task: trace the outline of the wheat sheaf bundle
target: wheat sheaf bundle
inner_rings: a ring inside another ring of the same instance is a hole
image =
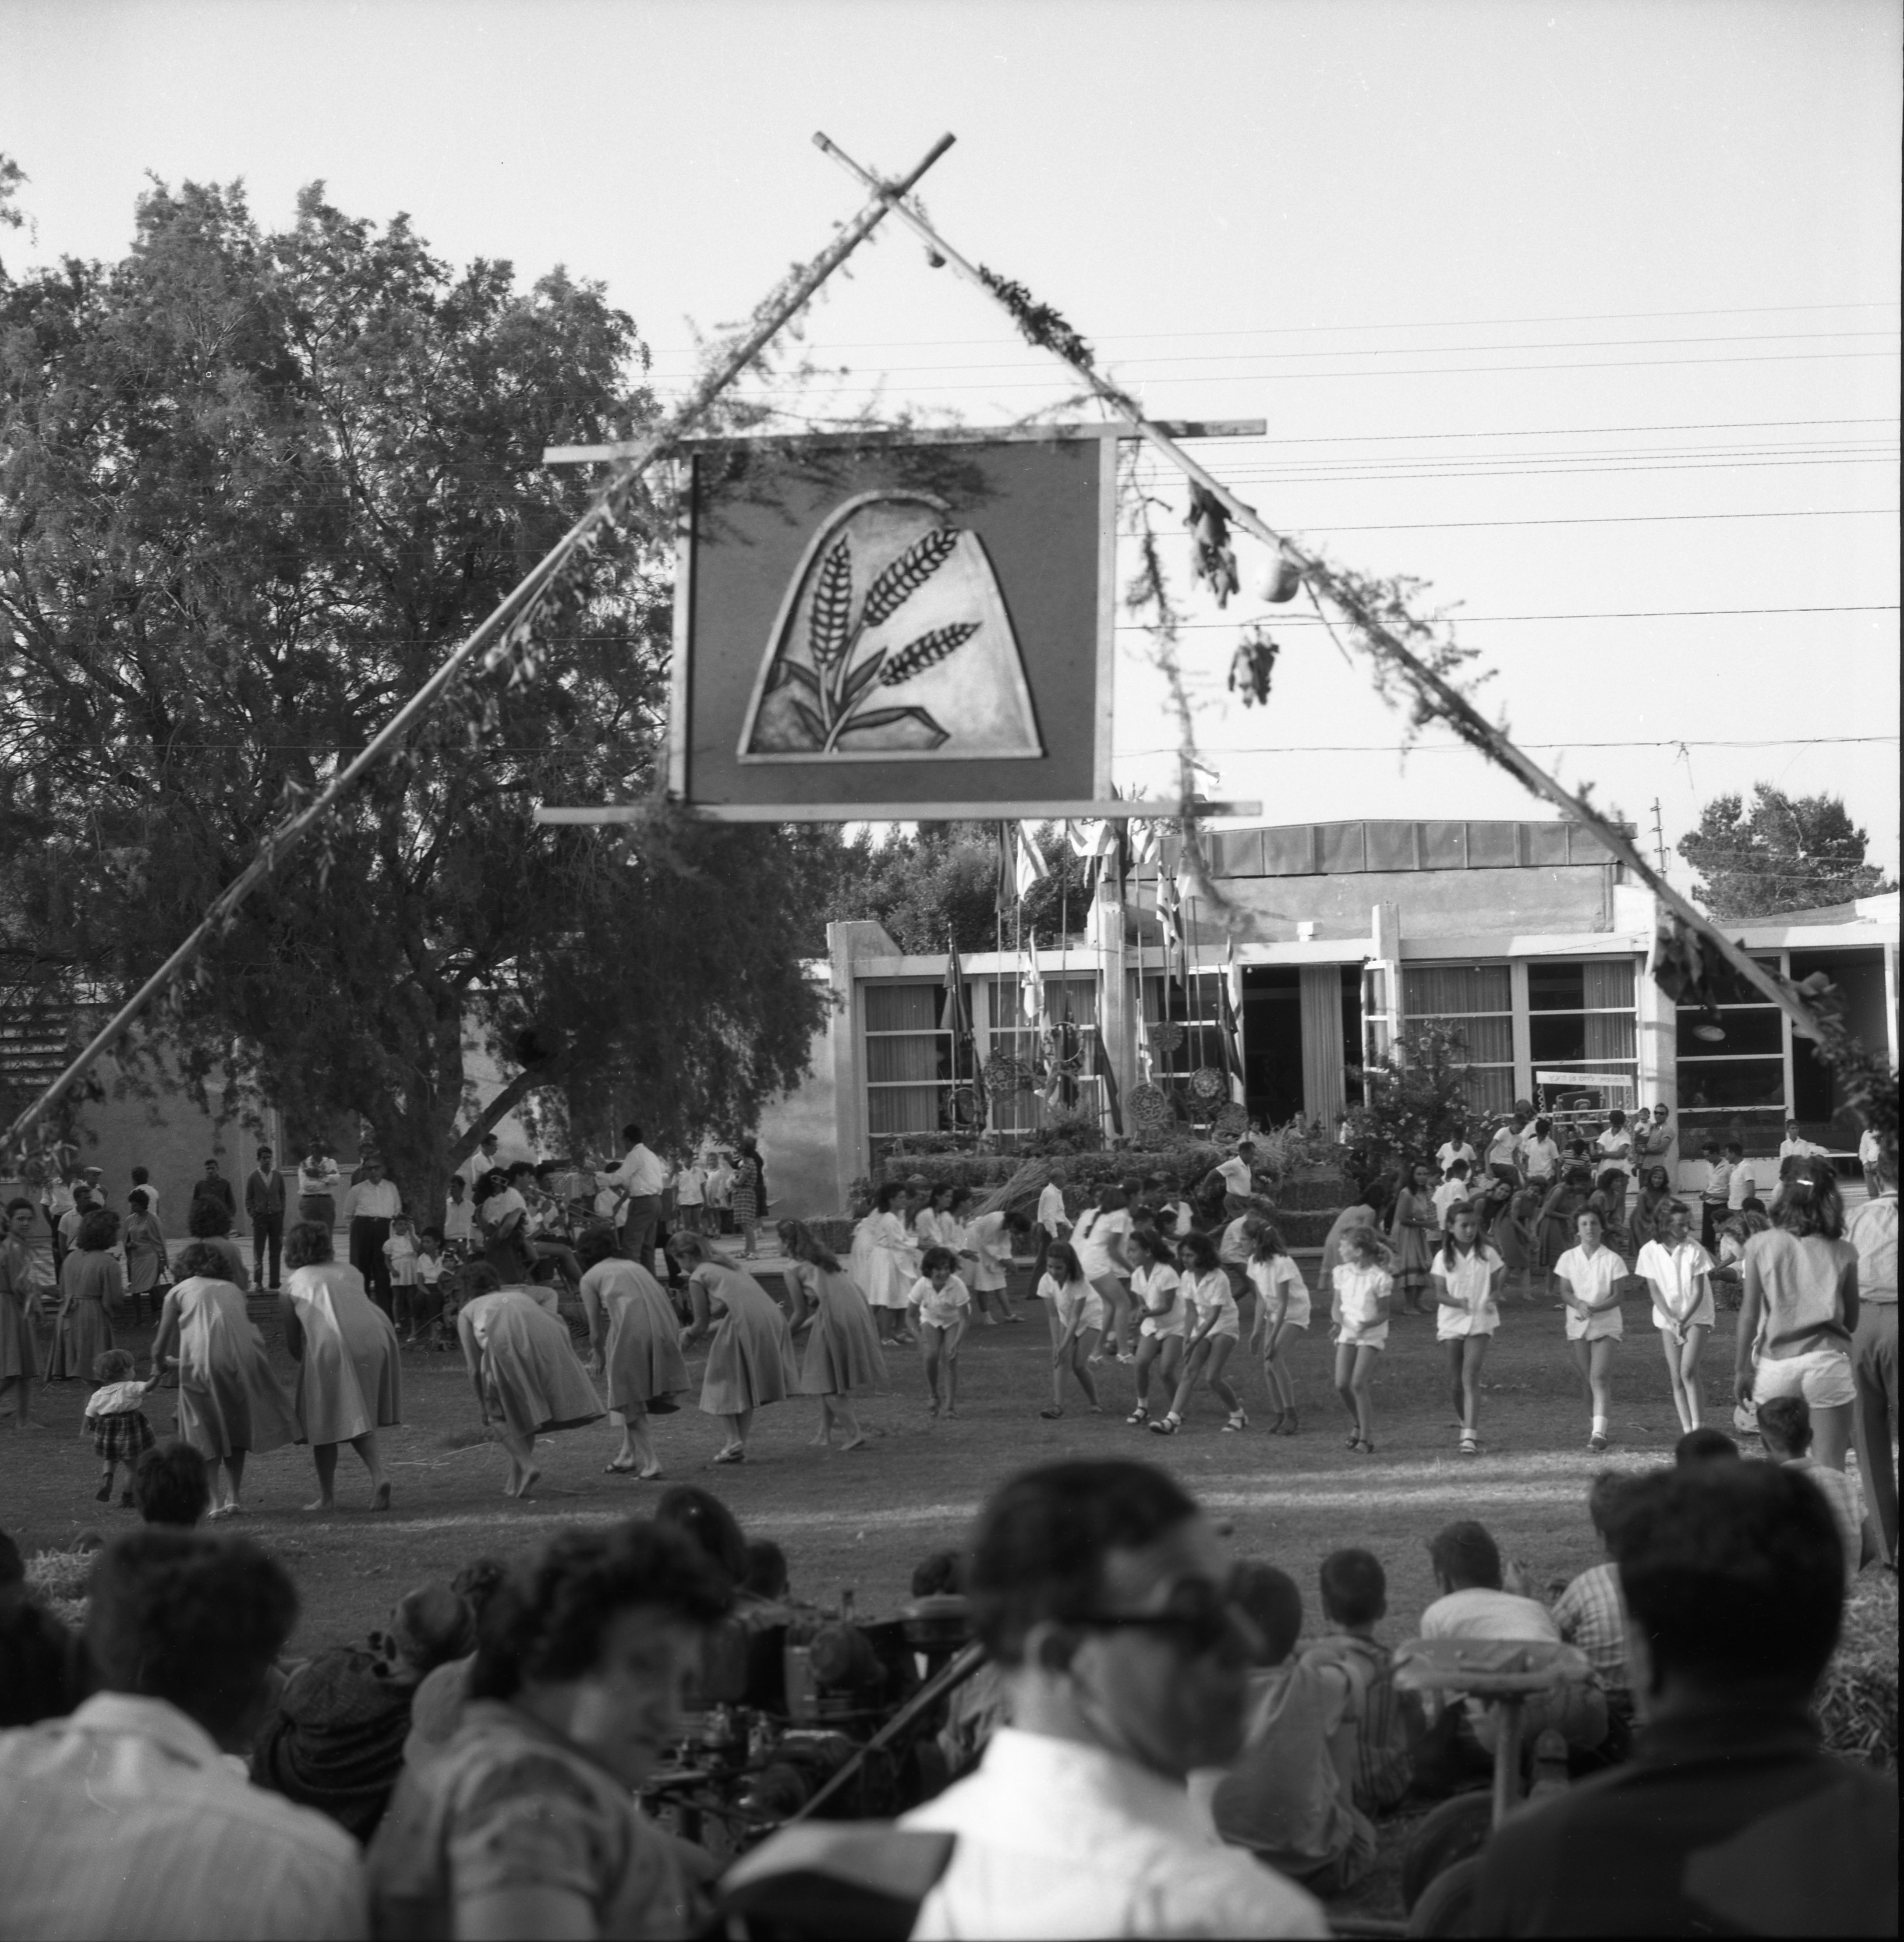
[[[937,570],[955,548],[959,536],[958,529],[948,527],[934,529],[912,544],[875,577],[867,595],[860,624],[863,632],[882,623]]]
[[[937,628],[918,638],[883,666],[878,678],[882,686],[896,686],[946,658],[979,630],[980,623],[963,622]]]

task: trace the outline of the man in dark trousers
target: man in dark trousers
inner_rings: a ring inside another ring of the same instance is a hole
[[[358,1270],[373,1300],[388,1316],[392,1308],[389,1265],[383,1246],[390,1236],[391,1220],[403,1210],[400,1192],[394,1183],[385,1178],[381,1156],[368,1152],[362,1156],[361,1178],[346,1191],[343,1211],[348,1226],[349,1264]]]
[[[231,1182],[222,1175],[218,1160],[214,1157],[206,1160],[203,1176],[193,1185],[192,1200],[212,1199],[222,1204],[236,1224],[236,1197]]]
[[[281,1253],[287,1206],[287,1187],[284,1177],[276,1167],[273,1149],[265,1145],[258,1150],[256,1166],[245,1185],[246,1213],[252,1224],[254,1246],[253,1280],[262,1290],[277,1292],[281,1277]]]

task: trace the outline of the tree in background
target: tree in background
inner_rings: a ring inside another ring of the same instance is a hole
[[[560,269],[521,289],[507,264],[479,260],[458,274],[431,256],[401,216],[380,229],[306,190],[288,229],[261,233],[238,188],[188,185],[146,195],[127,256],[0,280],[0,908],[8,939],[118,994],[148,974],[245,862],[287,805],[321,786],[573,520],[588,486],[540,463],[545,443],[625,436],[655,415],[633,321]],[[603,1134],[633,1104],[656,1139],[741,1129],[802,1071],[825,1003],[800,969],[799,942],[833,875],[833,838],[654,819],[635,833],[539,828],[536,804],[637,798],[651,790],[668,652],[670,544],[630,531],[572,580],[555,651],[528,678],[479,673],[455,688],[396,757],[364,780],[202,959],[153,1027],[198,1092],[219,1072],[281,1106],[293,1144],[351,1115],[368,1124],[406,1190],[428,1205],[484,1127],[531,1097],[573,1108]],[[507,1082],[479,1119],[469,1077],[474,1052],[489,1055]]]
[[[1697,829],[1680,840],[1677,851],[1700,873],[1692,893],[1715,917],[1730,921],[1844,902],[1897,887],[1866,861],[1867,832],[1852,824],[1841,798],[1825,795],[1794,798],[1768,783],[1755,784],[1750,806],[1738,795],[1722,795],[1706,804]]]
[[[1430,1023],[1404,1033],[1379,1063],[1353,1070],[1363,1082],[1364,1099],[1347,1111],[1347,1146],[1364,1181],[1385,1172],[1400,1175],[1419,1161],[1432,1162],[1443,1141],[1467,1140],[1481,1150],[1482,1141],[1476,1136],[1485,1123],[1470,1107],[1466,1095],[1467,1043],[1460,1028]]]

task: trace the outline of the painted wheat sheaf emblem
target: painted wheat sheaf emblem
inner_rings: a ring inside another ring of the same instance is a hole
[[[889,759],[906,755],[964,758],[1036,757],[1044,753],[1018,643],[992,564],[977,535],[952,522],[944,501],[918,492],[861,495],[835,509],[811,538],[782,602],[746,719],[738,752],[744,761]]]

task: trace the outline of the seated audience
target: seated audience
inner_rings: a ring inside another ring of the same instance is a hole
[[[1608,1560],[1588,1568],[1565,1586],[1552,1613],[1562,1640],[1584,1652],[1605,1693],[1608,1717],[1607,1736],[1596,1748],[1569,1750],[1568,1772],[1574,1778],[1626,1758],[1630,1752],[1634,1712],[1628,1665],[1626,1614],[1620,1597],[1617,1573],[1611,1561],[1612,1524],[1630,1479],[1606,1470],[1597,1478],[1588,1495],[1587,1508],[1594,1528],[1608,1552]]]
[[[403,1775],[369,1854],[379,1934],[442,1936],[680,1937],[700,1932],[707,1858],[656,1827],[641,1812],[634,1795],[680,1732],[679,1692],[699,1659],[706,1627],[728,1608],[731,1586],[681,1532],[657,1523],[631,1522],[606,1530],[565,1531],[498,1591],[484,1613],[463,1726],[436,1759]]]
[[[1392,1652],[1375,1637],[1375,1628],[1386,1614],[1386,1577],[1380,1562],[1365,1549],[1348,1548],[1331,1553],[1318,1571],[1322,1611],[1332,1630],[1304,1649],[1304,1659],[1340,1667],[1351,1683],[1350,1701],[1331,1744],[1338,1774],[1355,1806],[1366,1815],[1387,1813],[1398,1807],[1409,1790],[1414,1770],[1413,1743],[1420,1728],[1419,1711],[1394,1688]]]
[[[738,1588],[748,1596],[771,1602],[783,1602],[788,1598],[790,1587],[788,1564],[783,1548],[770,1539],[751,1539],[745,1542],[746,1569]]]
[[[391,1614],[388,1634],[373,1634],[370,1650],[342,1646],[320,1652],[291,1674],[254,1749],[251,1767],[257,1784],[329,1815],[360,1842],[368,1842],[382,1817],[403,1765],[414,1695],[426,1674],[474,1649],[475,1616],[448,1585],[427,1584],[405,1594]]]
[[[418,1683],[409,1707],[409,1731],[403,1750],[405,1766],[419,1766],[450,1741],[460,1727],[475,1659],[473,1640],[465,1655],[438,1664]],[[495,1558],[478,1558],[458,1571],[450,1582],[450,1588],[466,1604],[477,1627],[492,1597],[507,1577],[507,1568]]]
[[[1837,1532],[1825,1499],[1802,1478],[1774,1464],[1716,1463],[1660,1471],[1634,1481],[1618,1508],[1611,1542],[1627,1610],[1632,1686],[1647,1722],[1630,1762],[1506,1820],[1484,1849],[1470,1932],[1490,1936],[1712,1934],[1888,1935],[1897,1933],[1898,1792],[1895,1781],[1823,1751],[1809,1703],[1838,1639],[1844,1597]]]
[[[976,1625],[1009,1688],[1013,1723],[995,1731],[977,1770],[900,1820],[900,1827],[957,1836],[948,1867],[920,1906],[915,1938],[1322,1935],[1328,1931],[1315,1901],[1257,1862],[1220,1846],[1188,1800],[1185,1778],[1196,1767],[1226,1765],[1240,1748],[1252,1631],[1236,1610],[1218,1536],[1176,1484],[1160,1472],[1135,1463],[1074,1461],[1030,1471],[1004,1484],[981,1512],[970,1574]]]
[[[1817,1463],[1809,1453],[1814,1440],[1810,1406],[1801,1394],[1771,1397],[1758,1406],[1755,1419],[1768,1457],[1786,1468],[1802,1474],[1821,1490],[1829,1506],[1843,1545],[1844,1572],[1847,1583],[1856,1577],[1863,1558],[1863,1517],[1855,1482],[1843,1472]]]
[[[1332,1741],[1343,1724],[1354,1691],[1347,1674],[1338,1665],[1292,1656],[1303,1619],[1300,1591],[1288,1575],[1262,1564],[1245,1564],[1237,1573],[1238,1601],[1262,1640],[1249,1681],[1243,1748],[1227,1768],[1200,1771],[1189,1778],[1190,1798],[1209,1812],[1222,1838],[1323,1897],[1344,1893],[1368,1873],[1376,1855],[1376,1830],[1349,1799],[1332,1756]]]
[[[132,1494],[143,1521],[148,1524],[192,1529],[202,1520],[210,1506],[210,1488],[205,1460],[189,1444],[175,1441],[146,1450],[135,1466]]]
[[[1674,1463],[1679,1467],[1713,1460],[1739,1460],[1742,1454],[1738,1441],[1728,1433],[1710,1426],[1703,1426],[1684,1433],[1676,1441],[1674,1448]]]
[[[40,1720],[63,1717],[82,1702],[93,1688],[82,1642],[56,1616],[26,1597],[11,1596],[0,1586],[0,1729],[29,1726]],[[0,1933],[8,1932],[5,1913],[0,1910]],[[0,1827],[5,1825],[5,1807],[0,1807]]]
[[[0,1735],[0,1930],[32,1937],[357,1938],[368,1934],[363,1873],[355,1842],[328,1818],[250,1786],[225,1756],[247,1748],[265,1705],[270,1674],[296,1619],[296,1595],[283,1568],[250,1542],[152,1527],[128,1535],[100,1553],[91,1578],[85,1639],[99,1689],[69,1716]]]

